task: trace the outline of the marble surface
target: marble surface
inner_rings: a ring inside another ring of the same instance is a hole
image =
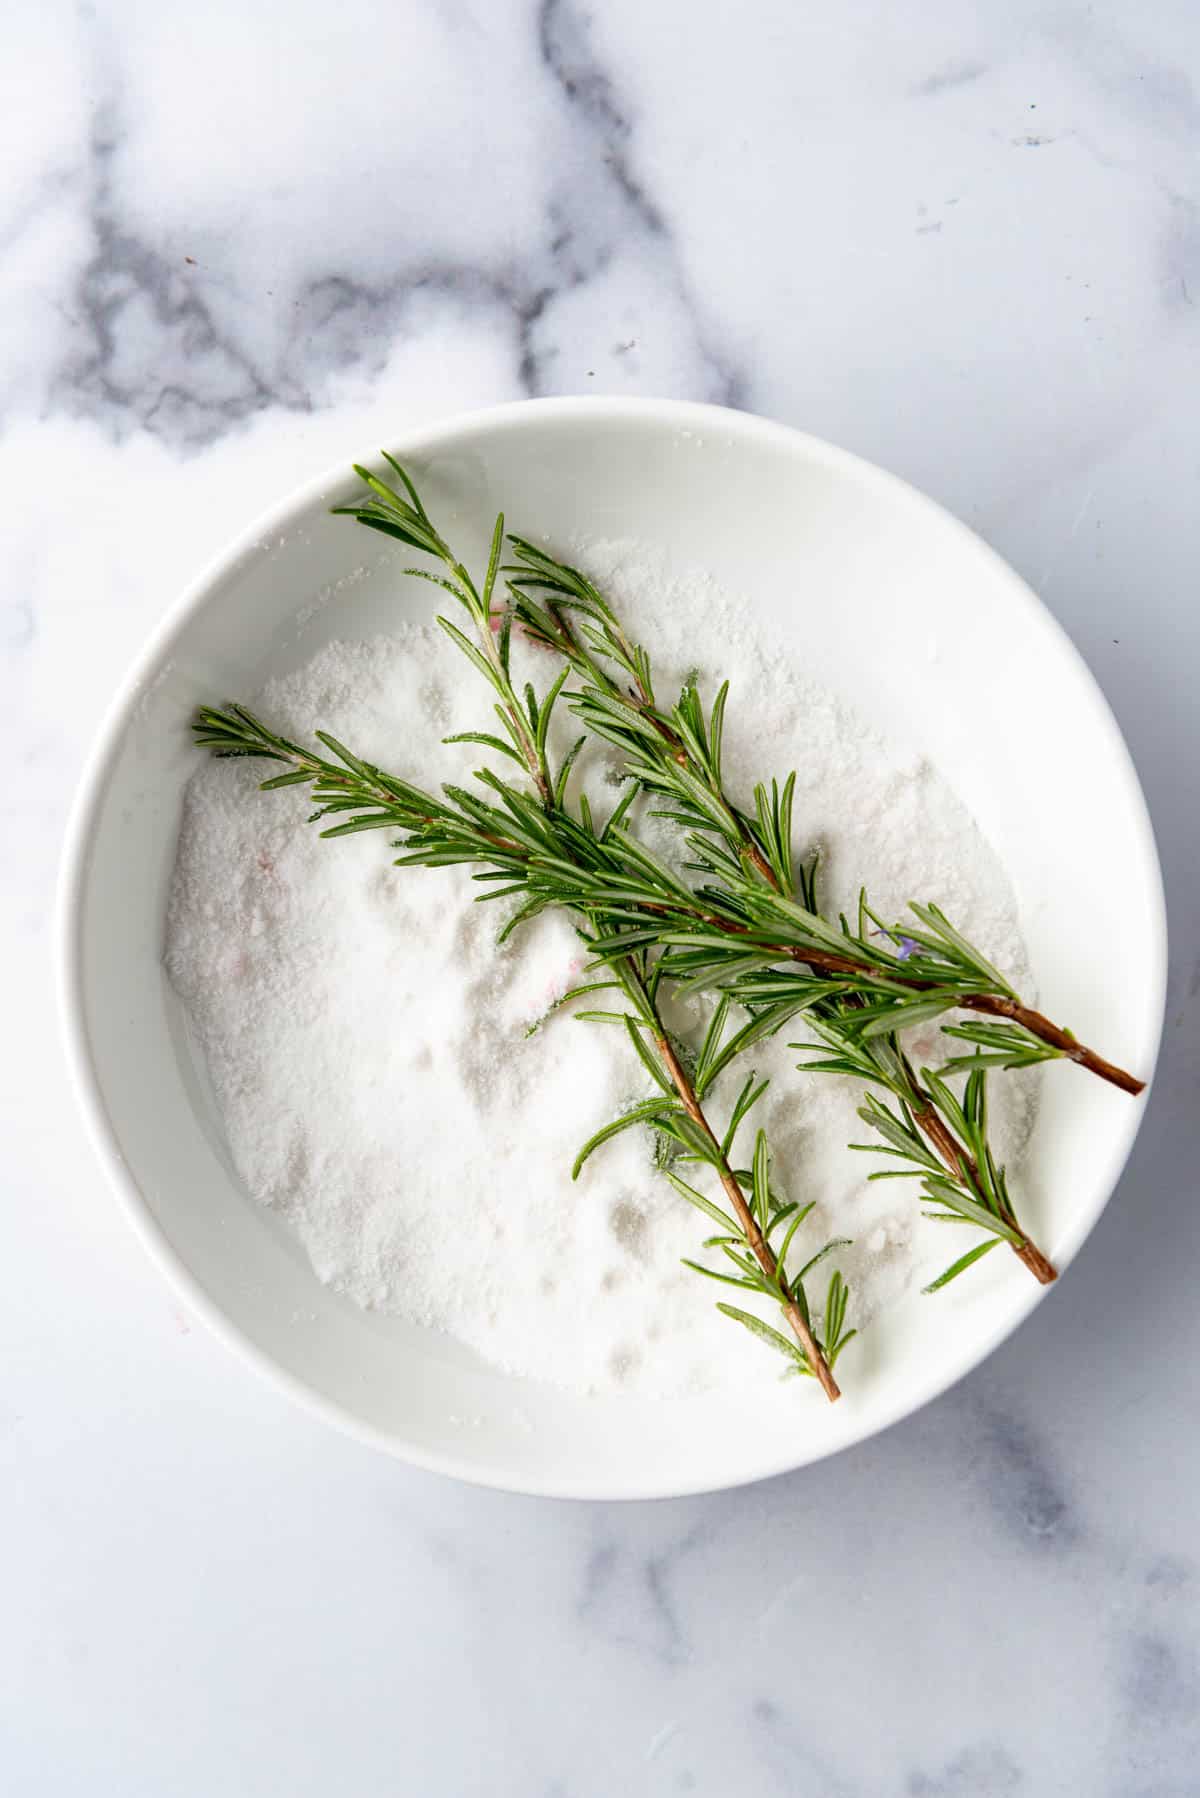
[[[1198,1215],[1193,1154],[1198,1042],[1196,712],[1200,328],[1200,19],[1189,5],[807,5],[465,0],[171,6],[40,2],[0,20],[0,468],[5,498],[0,593],[4,837],[0,892],[6,954],[0,1254],[0,1784],[12,1794],[421,1794],[423,1798],[597,1798],[636,1793],[1177,1798],[1200,1791]],[[266,501],[322,466],[438,414],[522,394],[599,392],[710,398],[789,420],[884,462],[957,510],[1033,581],[1087,657],[1117,711],[1151,798],[1168,884],[1175,955],[1164,1058],[1144,1129],[1116,1199],[1061,1289],[1012,1342],[946,1398],[871,1444],[800,1475],[718,1498],[628,1508],[534,1502],[474,1491],[406,1470],[332,1434],[259,1384],[175,1306],[104,1191],[65,1088],[52,995],[50,904],[65,810],[103,706],[133,653],[184,580]]]

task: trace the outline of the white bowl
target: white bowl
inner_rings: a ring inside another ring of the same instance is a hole
[[[329,637],[369,635],[427,598],[390,560],[323,609],[310,603],[361,556],[362,543],[327,511],[357,485],[340,468],[271,509],[182,597],[134,670],[94,749],[70,831],[62,902],[62,986],[71,1065],[101,1161],[151,1254],[209,1324],[255,1366],[339,1427],[417,1464],[491,1485],[537,1493],[600,1497],[656,1496],[722,1488],[811,1462],[887,1426],[943,1390],[988,1354],[1045,1295],[1010,1255],[993,1255],[943,1294],[901,1302],[845,1358],[842,1402],[764,1377],[762,1389],[674,1402],[582,1397],[485,1369],[447,1338],[358,1310],[320,1285],[288,1233],[238,1186],[162,966],[164,911],[184,784],[196,763],[186,724],[196,702],[252,693],[268,675],[301,664]],[[1114,1059],[1149,1078],[1157,1052],[1164,1006],[1165,919],[1159,866],[1143,795],[1113,716],[1076,651],[1028,588],[967,529],[902,482],[827,444],[741,413],[667,402],[561,400],[511,405],[453,420],[390,446],[421,473],[423,493],[478,554],[492,513],[570,537],[636,536],[756,597],[806,669],[946,769],[1000,854],[1015,884],[1043,1008]],[[1144,1106],[1064,1064],[1047,1069],[1039,1119],[1020,1181],[1024,1221],[1062,1269],[1071,1261],[1109,1197],[1131,1147]]]

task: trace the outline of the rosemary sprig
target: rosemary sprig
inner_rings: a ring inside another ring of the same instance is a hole
[[[645,650],[631,643],[612,607],[587,576],[524,539],[509,535],[517,561],[504,569],[517,614],[527,633],[557,649],[588,682],[571,706],[593,732],[618,746],[643,787],[665,799],[669,817],[709,840],[707,870],[726,876],[733,872],[729,859],[751,866],[785,903],[761,902],[758,922],[775,934],[775,960],[787,957],[852,981],[872,1008],[862,1025],[880,1033],[904,1028],[914,1021],[958,1008],[1002,1019],[1003,1025],[947,1026],[947,1031],[979,1046],[992,1066],[1017,1067],[1048,1059],[1067,1058],[1131,1095],[1144,1091],[1144,1082],[1111,1063],[1032,1007],[1025,1005],[999,971],[969,943],[935,904],[911,904],[911,918],[886,926],[863,905],[873,928],[897,947],[891,952],[847,929],[832,937],[809,905],[797,907],[790,849],[790,825],[794,780],[756,786],[754,816],[736,807],[723,790],[720,763],[728,681],[721,686],[706,723],[695,685],[685,685],[679,702],[669,713],[656,704]],[[567,612],[579,619],[579,634],[570,627]],[[728,853],[712,858],[714,839]]]
[[[355,464],[355,471],[374,496],[363,506],[334,508],[335,513],[352,515],[360,522],[442,562],[446,575],[412,567],[405,572],[443,588],[463,607],[476,631],[474,644],[451,619],[439,614],[436,621],[499,696],[495,709],[508,741],[489,733],[466,733],[448,741],[472,740],[524,765],[545,807],[551,804],[555,795],[545,751],[549,720],[562,683],[561,679],[540,704],[530,686],[521,700],[513,687],[510,670],[511,619],[505,607],[495,608],[495,588],[504,538],[504,516],[496,519],[482,592],[433,525],[407,473],[386,451],[385,458],[403,485],[404,494],[388,486],[365,467]]]
[[[879,1037],[862,1042],[844,1034],[822,1009],[806,1018],[818,1043],[792,1043],[810,1058],[800,1065],[808,1070],[848,1075],[889,1095],[890,1105],[869,1090],[858,1115],[883,1142],[849,1145],[856,1151],[885,1154],[908,1165],[870,1174],[869,1179],[917,1177],[927,1219],[973,1225],[989,1239],[958,1259],[924,1290],[935,1293],[976,1262],[999,1241],[1005,1241],[1040,1283],[1050,1284],[1057,1271],[1019,1223],[1003,1167],[997,1164],[988,1140],[986,1069],[972,1066],[960,1100],[942,1072],[926,1069],[918,1076],[895,1037]]]

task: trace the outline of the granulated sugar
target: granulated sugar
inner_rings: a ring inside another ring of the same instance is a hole
[[[564,915],[543,915],[496,950],[499,908],[472,904],[478,889],[463,870],[395,869],[386,832],[326,842],[304,823],[312,804],[303,788],[260,794],[258,763],[204,761],[188,786],[169,912],[166,964],[203,1047],[233,1160],[249,1194],[289,1220],[320,1278],[351,1299],[451,1333],[493,1364],[580,1390],[675,1395],[777,1375],[773,1357],[714,1310],[721,1291],[680,1265],[708,1232],[654,1169],[652,1137],[632,1129],[599,1150],[573,1185],[569,1170],[580,1143],[649,1088],[619,1029],[557,1014],[530,1029],[581,975],[581,947]],[[672,694],[696,663],[707,700],[727,674],[733,683],[724,739],[728,786],[742,799],[759,776],[797,768],[797,853],[821,846],[826,906],[850,909],[864,880],[879,912],[899,916],[909,898],[935,898],[989,956],[1027,985],[1014,898],[997,860],[945,780],[917,756],[887,744],[833,696],[798,677],[744,604],[691,573],[674,577],[633,545],[599,545],[578,553],[651,648],[660,695]],[[865,1136],[852,1082],[796,1073],[796,1025],[752,1054],[772,1086],[754,1115],[771,1136],[775,1181],[793,1199],[818,1203],[801,1236],[809,1254],[830,1233],[855,1239],[839,1256],[859,1325],[944,1264],[949,1234],[919,1223],[913,1185],[865,1180],[877,1160],[846,1150]],[[433,626],[407,624],[385,638],[328,645],[304,668],[249,698],[258,714],[295,737],[326,727],[362,755],[425,786],[468,779],[480,750],[439,741],[486,718],[487,694],[465,661]],[[996,1146],[1013,1169],[1032,1121],[1032,1081],[1009,1075],[992,1082]],[[615,757],[594,744],[578,766],[601,816],[617,798]],[[544,652],[513,646],[541,687],[552,670]],[[674,1021],[684,1033],[702,1028],[705,1001],[693,1001]],[[918,1060],[941,1054],[934,1027],[917,1040]],[[729,1090],[713,1100],[722,1122]]]

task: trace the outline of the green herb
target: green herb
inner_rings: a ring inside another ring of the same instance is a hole
[[[843,917],[835,930],[817,913],[816,866],[794,868],[790,841],[794,778],[755,787],[753,813],[738,808],[723,789],[720,751],[729,683],[720,687],[707,721],[693,681],[669,712],[656,703],[647,651],[631,643],[613,609],[585,574],[519,537],[509,537],[517,560],[505,570],[522,628],[566,657],[586,683],[571,706],[592,731],[622,750],[628,771],[686,833],[694,870],[707,878],[696,894],[702,915],[676,916],[677,932],[664,931],[668,970],[686,985],[715,986],[776,1027],[803,1010],[828,1051],[805,1064],[812,1070],[851,1074],[888,1090],[936,1177],[939,1211],[999,1232],[1042,1283],[1054,1279],[1054,1268],[1017,1223],[1005,1180],[987,1145],[982,1081],[986,1067],[1015,1068],[1065,1056],[1132,1094],[1144,1086],[1020,1001],[1000,972],[967,941],[936,905],[912,904],[910,921],[886,926],[861,894],[856,930]],[[951,1058],[937,1075],[918,1076],[900,1050],[898,1032],[954,1008],[991,1014],[1002,1021],[943,1025],[944,1033],[972,1044],[973,1053]],[[947,1073],[971,1076],[962,1107],[944,1082]],[[951,1266],[932,1289],[938,1289],[980,1257],[973,1252]],[[964,1111],[973,1121],[966,1134],[959,1127]]]
[[[310,781],[325,837],[387,827],[404,831],[398,866],[475,863],[488,890],[479,897],[519,900],[500,937],[552,904],[571,910],[580,935],[608,976],[577,991],[615,990],[624,1006],[602,1016],[621,1025],[658,1094],[624,1113],[583,1146],[573,1172],[610,1136],[637,1125],[649,1126],[675,1150],[663,1172],[674,1189],[718,1227],[705,1243],[727,1263],[721,1271],[688,1262],[700,1272],[776,1303],[793,1335],[789,1338],[730,1306],[721,1309],[784,1351],[795,1373],[815,1376],[831,1401],[840,1395],[832,1367],[855,1332],[845,1328],[846,1287],[837,1272],[829,1280],[821,1323],[815,1323],[803,1280],[837,1244],[828,1244],[793,1275],[785,1264],[797,1228],[812,1208],[783,1203],[770,1189],[766,1135],[758,1131],[752,1170],[735,1170],[730,1160],[737,1131],[767,1086],[749,1075],[718,1138],[707,1105],[713,1083],[749,1038],[744,1027],[726,1039],[727,1001],[718,1003],[694,1072],[688,1071],[663,1022],[659,1000],[666,964],[653,939],[611,944],[627,891],[688,891],[613,819],[597,830],[585,800],[569,809],[566,784],[575,749],[554,769],[547,748],[550,719],[568,670],[540,699],[530,686],[519,697],[511,681],[507,631],[493,632],[493,599],[503,520],[497,520],[487,578],[480,591],[437,533],[402,470],[397,469],[409,499],[393,492],[387,509],[372,507],[369,521],[401,540],[438,556],[449,572],[440,582],[467,611],[476,630],[478,648],[447,618],[438,621],[498,695],[497,711],[509,739],[487,739],[520,763],[535,787],[536,800],[487,768],[476,773],[485,798],[448,784],[439,799],[365,761],[325,732],[315,733],[327,757],[276,733],[242,706],[200,709],[194,723],[196,741],[217,756],[258,756],[287,764],[287,772],[262,782],[264,790]],[[724,1206],[675,1171],[682,1166],[707,1168],[722,1189]]]
[[[754,931],[774,963],[786,957],[838,977],[870,1004],[862,1026],[878,1034],[957,1008],[997,1017],[1004,1026],[947,1026],[948,1032],[981,1045],[993,1066],[1015,1067],[1065,1057],[1134,1096],[1145,1083],[1109,1062],[1018,998],[1001,973],[957,931],[937,905],[912,903],[910,918],[886,926],[862,900],[858,930],[831,930],[814,911],[814,870],[793,869],[790,840],[794,778],[755,787],[753,814],[739,809],[723,791],[720,747],[729,683],[722,685],[707,720],[694,684],[685,685],[678,704],[667,711],[656,704],[647,652],[630,642],[611,605],[585,575],[517,536],[508,537],[517,561],[504,569],[518,617],[528,634],[556,648],[586,681],[570,707],[594,732],[622,750],[630,772],[665,804],[665,813],[698,838],[699,871],[736,883],[746,914],[728,921]],[[724,920],[712,922],[714,966],[741,952]],[[747,869],[757,872],[766,892],[743,880]],[[801,975],[797,993],[809,991]]]

